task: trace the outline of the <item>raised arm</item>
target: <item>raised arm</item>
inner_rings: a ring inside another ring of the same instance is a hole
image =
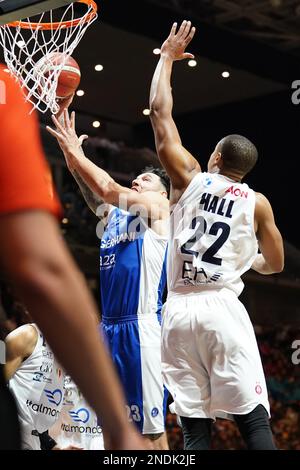
[[[84,198],[88,206],[94,214],[97,214],[97,208],[103,203],[102,199],[93,192],[88,185],[79,174],[72,166],[71,162],[68,158],[68,153],[63,145],[61,147],[63,151],[65,158],[67,166],[74,178],[77,183]],[[65,124],[65,120],[64,117],[65,113],[69,108],[75,96],[73,95],[67,98],[59,100],[59,104],[60,108],[58,114],[57,112],[56,118],[64,128]],[[82,145],[83,141],[88,137],[84,135],[79,137],[79,139],[76,134],[73,137],[72,141],[70,140],[69,144],[75,152],[82,152]],[[57,142],[60,144],[60,141]]]
[[[169,211],[168,200],[158,193],[150,191],[141,194],[119,184],[104,170],[100,168],[88,159],[83,152],[81,145],[86,136],[77,137],[75,129],[75,113],[73,112],[70,119],[67,110],[64,113],[64,123],[60,122],[54,117],[52,119],[57,129],[47,127],[48,131],[56,138],[63,152],[70,170],[78,182],[79,179],[81,188],[85,185],[84,193],[89,190],[88,198],[91,202],[91,194],[94,195],[95,204],[100,201],[119,207],[134,213],[139,211],[141,215],[145,214],[147,218],[158,219],[165,218]]]
[[[256,195],[255,220],[257,238],[261,254],[258,254],[251,268],[261,274],[271,274],[281,272],[284,267],[284,254],[282,238],[280,233],[275,223],[273,212],[272,208],[267,198],[263,195],[257,192]]]
[[[102,204],[103,200],[92,191],[88,185],[79,174],[76,170],[71,170],[71,172],[80,189],[81,192],[88,206],[94,214],[97,214],[97,208]]]
[[[176,126],[172,116],[173,100],[171,86],[171,77],[173,62],[177,60],[181,60],[194,57],[192,54],[184,52],[187,46],[193,38],[195,32],[195,28],[191,26],[191,22],[184,21],[176,34],[177,23],[174,23],[169,36],[163,44],[161,48],[161,56],[153,76],[150,93],[150,116],[152,125],[154,132],[157,152],[162,164],[165,168],[170,177],[173,189],[183,191],[187,186],[196,173],[201,171],[200,165],[197,161],[183,146]]]

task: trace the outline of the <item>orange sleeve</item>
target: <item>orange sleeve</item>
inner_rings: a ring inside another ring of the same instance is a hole
[[[45,210],[59,217],[62,213],[60,204],[56,195],[53,191],[50,170],[44,155],[41,144],[38,121],[35,112],[29,114],[31,107],[25,100],[21,90],[17,83],[0,66],[0,214],[10,213],[22,210],[40,209]]]

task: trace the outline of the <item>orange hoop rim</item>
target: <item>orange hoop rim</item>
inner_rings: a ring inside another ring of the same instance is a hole
[[[68,28],[75,27],[82,21],[82,17],[72,20],[59,22],[49,23],[36,23],[24,21],[18,21],[7,23],[8,26],[13,27],[19,27],[23,29],[30,29],[37,30],[35,29],[48,30],[53,30],[61,28]],[[92,7],[92,11],[86,16],[84,22],[87,23],[89,22],[97,16],[98,7],[94,0],[77,0],[73,3],[82,3]]]

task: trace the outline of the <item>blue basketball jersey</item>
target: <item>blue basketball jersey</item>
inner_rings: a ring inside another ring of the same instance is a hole
[[[102,320],[123,320],[143,315],[156,314],[160,319],[163,292],[166,284],[166,259],[167,237],[157,235],[152,229],[148,228],[142,219],[118,208],[114,208],[109,215],[107,226],[101,240],[100,255],[100,281],[102,312]]]

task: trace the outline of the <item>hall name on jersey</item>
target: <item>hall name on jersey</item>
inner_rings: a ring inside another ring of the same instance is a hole
[[[210,193],[203,193],[200,200],[199,205],[200,209],[205,210],[203,211],[214,213],[218,215],[223,216],[227,218],[232,218],[232,212],[235,201],[233,200],[219,197]],[[230,192],[230,187],[229,189],[225,192]]]

